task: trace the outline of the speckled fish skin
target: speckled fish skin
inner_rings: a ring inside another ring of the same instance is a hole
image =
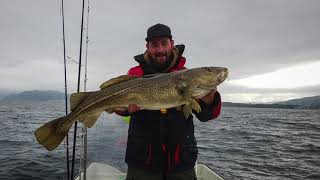
[[[129,104],[136,104],[143,109],[156,110],[170,108],[186,104],[193,96],[194,91],[200,91],[204,92],[196,97],[199,98],[203,96],[216,86],[223,82],[228,77],[228,71],[226,68],[216,67],[200,67],[202,68],[197,68],[169,73],[160,74],[149,77],[144,77],[131,80],[116,84],[108,88],[103,89],[99,91],[93,92],[72,112],[73,116],[68,121],[73,121],[76,119],[80,119],[84,116],[98,112],[102,112],[109,109],[123,109],[127,108]]]
[[[228,69],[221,67],[201,67],[199,68],[187,69],[170,73],[157,74],[138,77],[111,85],[98,91],[90,92],[86,93],[86,97],[66,116],[53,120],[36,130],[35,135],[39,143],[44,145],[49,150],[54,149],[63,140],[64,136],[60,134],[66,134],[74,122],[78,120],[84,123],[87,127],[91,127],[96,121],[100,114],[105,111],[110,113],[116,110],[126,110],[129,104],[135,104],[142,109],[157,110],[171,108],[183,105],[183,111],[186,117],[187,118],[192,112],[192,110],[199,112],[201,111],[200,106],[195,99],[200,98],[207,94],[210,90],[216,87],[226,79],[228,75]],[[51,136],[55,138],[55,136],[61,136],[55,140],[51,140]],[[54,131],[52,132],[46,132],[44,131]]]

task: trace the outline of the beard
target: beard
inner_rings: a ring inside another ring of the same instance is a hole
[[[172,53],[170,52],[160,52],[162,53],[157,53],[155,56],[155,58],[151,60],[151,64],[156,68],[161,71],[164,70],[169,67],[172,61]],[[160,57],[165,57],[165,60],[158,60],[158,58],[162,58]]]
[[[169,55],[168,54],[170,53],[164,52],[160,52],[162,53],[158,53],[155,55],[155,59],[153,60],[155,60],[160,64],[169,60]],[[165,59],[164,60],[160,60],[160,58],[162,58],[165,57]]]

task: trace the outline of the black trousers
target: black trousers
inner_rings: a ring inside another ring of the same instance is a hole
[[[129,166],[127,173],[126,180],[197,180],[197,179],[194,167],[192,169],[180,172],[170,173],[155,173],[142,170],[130,167]]]

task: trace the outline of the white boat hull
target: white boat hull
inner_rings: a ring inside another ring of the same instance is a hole
[[[87,172],[87,176],[86,179],[89,180],[125,180],[126,176],[126,173],[124,173],[117,169],[107,164],[97,163],[92,163],[87,169],[86,174]],[[196,169],[197,177],[198,180],[223,180],[223,178],[216,173],[207,166],[204,164],[197,164],[195,168]],[[74,180],[80,180],[79,176]]]

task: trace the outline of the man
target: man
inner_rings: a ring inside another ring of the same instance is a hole
[[[178,179],[185,180],[192,180],[196,179],[194,167],[197,157],[198,152],[194,131],[193,116],[186,119],[180,107],[168,109],[156,110],[140,110],[136,104],[130,104],[127,112],[116,112],[123,116],[131,116],[128,133],[128,138],[125,161],[128,165],[127,180],[174,180]],[[146,40],[146,53],[135,56],[134,59],[140,64],[132,68],[128,71],[128,75],[142,76],[157,73],[166,73],[175,71],[185,69],[186,59],[182,56],[185,46],[181,45],[174,46],[170,28],[162,24],[157,24],[148,28]],[[220,114],[221,106],[221,101],[220,94],[214,89],[198,101],[201,107],[201,113],[193,112],[198,119],[204,122],[215,118]]]

